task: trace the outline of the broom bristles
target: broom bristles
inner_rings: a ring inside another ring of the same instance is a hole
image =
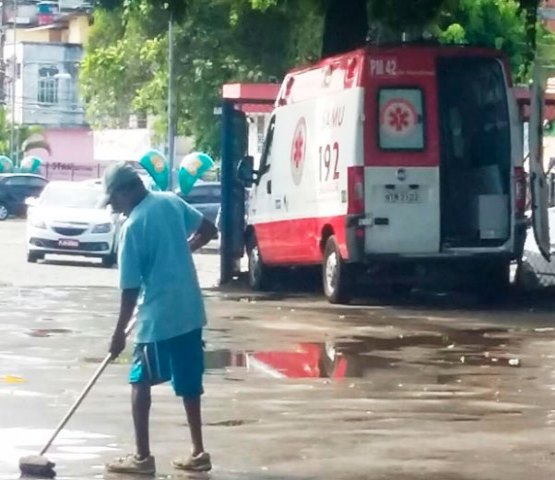
[[[57,475],[54,469],[55,463],[48,460],[45,456],[34,455],[21,458],[19,462],[20,470],[23,476],[47,478],[53,478]]]

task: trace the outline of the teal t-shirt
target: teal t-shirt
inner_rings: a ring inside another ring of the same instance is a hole
[[[187,239],[198,230],[203,218],[202,214],[172,193],[164,192],[150,192],[133,210],[124,224],[122,229],[119,247],[120,289],[141,289],[141,298],[139,302],[136,332],[136,342],[141,343],[150,343],[175,337],[203,327],[206,323],[205,308],[192,255]]]

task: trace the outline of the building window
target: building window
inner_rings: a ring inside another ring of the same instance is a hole
[[[55,67],[43,67],[39,69],[38,92],[38,103],[43,104],[58,104],[58,80],[56,77],[60,71]]]

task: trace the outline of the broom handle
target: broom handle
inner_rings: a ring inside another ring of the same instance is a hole
[[[91,378],[62,420],[60,422],[48,441],[41,451],[40,456],[44,455],[45,453],[50,447],[60,432],[66,425],[87,395],[95,384],[106,368],[111,362],[111,354],[108,353]],[[135,325],[136,319],[133,319],[128,325],[125,331],[125,336],[127,337]]]

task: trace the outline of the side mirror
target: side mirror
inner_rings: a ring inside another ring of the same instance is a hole
[[[25,200],[25,205],[27,205],[29,207],[33,207],[37,205],[37,198],[33,197],[27,197]]]
[[[246,156],[238,163],[237,173],[237,177],[242,184],[247,187],[251,187],[256,181],[256,173],[254,170],[254,160],[252,156]]]

